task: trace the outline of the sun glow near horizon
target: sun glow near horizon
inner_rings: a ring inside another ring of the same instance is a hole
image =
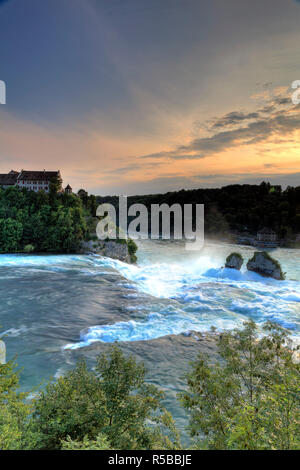
[[[35,170],[46,167],[60,168],[64,179],[76,190],[82,187],[96,194],[137,194],[203,187],[221,186],[232,183],[257,183],[264,179],[283,186],[299,184],[300,142],[300,106],[292,104],[292,82],[299,78],[299,34],[300,6],[293,0],[287,1],[283,10],[280,0],[253,1],[242,4],[236,0],[230,0],[225,4],[218,0],[214,9],[209,2],[192,1],[187,9],[179,2],[166,1],[163,9],[154,1],[146,2],[133,0],[126,5],[118,2],[73,1],[29,2],[25,17],[15,16],[22,2],[8,0],[1,5],[0,28],[0,52],[3,56],[1,77],[7,85],[7,104],[0,107],[0,172],[23,168]],[[11,38],[11,29],[21,30],[18,38]],[[33,39],[42,32],[44,40],[40,44]],[[28,59],[27,68],[23,67],[23,57]],[[8,60],[13,51],[15,55],[15,61]],[[57,34],[53,37],[53,26]]]

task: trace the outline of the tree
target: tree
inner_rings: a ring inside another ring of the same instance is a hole
[[[285,331],[278,326],[271,323],[266,324],[265,328],[267,335],[259,339],[256,325],[252,321],[245,323],[244,329],[222,334],[218,344],[221,362],[210,365],[205,357],[201,356],[194,362],[192,371],[188,376],[188,392],[181,395],[182,404],[191,414],[189,429],[191,436],[199,438],[196,445],[214,449],[294,449],[300,446],[299,431],[299,412],[300,408],[299,385],[299,365],[293,361],[293,352]]]
[[[50,198],[54,198],[61,189],[62,184],[62,180],[59,176],[56,176],[52,177],[50,182],[49,189]]]
[[[0,219],[0,251],[7,252],[16,252],[19,248],[23,230],[22,224],[14,219],[9,218],[7,219]]]
[[[106,437],[102,434],[99,434],[96,438],[95,440],[91,440],[86,437],[81,441],[78,441],[67,438],[67,440],[62,442],[62,450],[111,450]]]
[[[77,194],[78,194],[78,196],[81,200],[85,208],[86,206],[87,208],[88,201],[89,199],[88,194],[84,189],[80,189]]]
[[[74,252],[78,250],[87,234],[88,229],[86,221],[88,211],[83,209],[81,199],[74,195],[60,194],[56,194],[55,197],[50,197],[43,191],[36,193],[25,189],[21,190],[14,188],[9,188],[5,190],[0,190],[0,251],[5,252],[14,252],[23,250],[29,245],[34,246],[34,251],[39,252]]]
[[[27,395],[18,392],[19,382],[19,377],[16,371],[16,366],[14,362],[11,361],[6,364],[0,364],[0,450],[16,450],[23,449],[29,446],[33,436],[29,428],[29,418],[31,410],[29,405],[23,402]]]
[[[88,371],[85,362],[80,362],[76,368],[54,382],[49,384],[34,402],[35,410],[33,416],[34,428],[39,435],[37,448],[50,449],[59,449],[72,441],[83,442],[93,441],[94,446],[100,434],[106,438],[108,444],[111,448],[124,449],[141,449],[174,448],[179,446],[177,433],[172,418],[162,406],[161,401],[164,395],[156,387],[145,383],[145,370],[143,365],[137,363],[133,357],[126,358],[119,348],[115,346],[110,351],[108,355],[104,354],[97,359],[97,363],[94,371]],[[167,431],[167,435],[163,435],[163,431]]]

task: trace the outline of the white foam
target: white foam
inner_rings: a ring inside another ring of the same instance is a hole
[[[256,273],[225,268],[220,268],[207,256],[193,261],[144,263],[140,266],[128,265],[119,261],[104,259],[96,263],[104,263],[116,270],[129,282],[121,284],[129,289],[134,288],[136,293],[129,293],[127,298],[139,298],[142,303],[141,294],[150,296],[157,299],[170,299],[169,307],[162,304],[157,304],[157,310],[151,312],[142,320],[131,320],[127,322],[118,322],[107,325],[96,325],[81,333],[79,342],[66,345],[65,349],[76,349],[90,345],[98,341],[104,342],[125,341],[137,341],[153,339],[172,334],[178,334],[193,330],[201,332],[209,330],[211,326],[221,329],[234,328],[248,318],[252,318],[258,323],[263,323],[267,320],[276,321],[286,328],[293,329],[299,327],[299,319],[295,310],[287,311],[287,302],[292,302],[296,305],[300,298],[300,284],[290,281],[277,281],[273,279],[263,277]]]
[[[11,328],[3,332],[1,332],[0,337],[17,337],[24,334],[28,332],[30,330],[24,325],[20,326],[22,327],[16,328]]]
[[[169,259],[165,261],[163,249],[153,260],[143,260],[139,266],[126,264],[120,261],[98,256],[69,255],[39,256],[1,255],[0,260],[0,268],[4,266],[30,267],[36,269],[75,271],[87,275],[105,275],[109,273],[116,276],[116,282],[124,289],[128,289],[127,302],[132,302],[132,309],[129,304],[123,307],[139,316],[128,321],[93,326],[80,334],[80,341],[67,345],[65,349],[75,349],[89,345],[96,341],[108,342],[148,340],[171,334],[179,334],[189,330],[206,331],[212,326],[222,329],[235,327],[250,317],[259,323],[271,319],[294,331],[300,331],[300,281],[277,281],[245,270],[241,271],[220,267],[225,258],[224,254],[213,257],[213,249],[210,255],[188,256],[183,249],[177,253],[168,247],[167,251]],[[3,333],[18,336],[26,331],[16,328]],[[149,312],[149,303],[152,307]]]

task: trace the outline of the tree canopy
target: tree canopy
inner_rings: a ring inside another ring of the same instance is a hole
[[[0,252],[4,253],[11,252],[72,252],[77,250],[88,231],[86,220],[87,211],[83,207],[81,199],[73,194],[69,195],[55,192],[55,186],[49,194],[42,191],[37,193],[26,189],[21,190],[15,187],[0,190]]]

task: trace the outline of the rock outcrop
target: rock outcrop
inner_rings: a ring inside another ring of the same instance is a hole
[[[232,253],[226,258],[226,262],[225,267],[228,268],[239,270],[240,270],[243,263],[243,257],[238,253]]]
[[[285,278],[284,274],[278,261],[273,259],[267,252],[263,251],[261,252],[255,252],[253,257],[249,260],[247,264],[247,268],[249,271],[253,271],[263,276],[270,277],[279,280],[284,280]]]
[[[84,241],[82,243],[80,252],[85,253],[92,253],[97,254],[119,260],[124,262],[131,263],[135,261],[131,254],[130,255],[128,244],[125,240],[121,242],[112,240],[104,241],[96,239],[97,240]]]

